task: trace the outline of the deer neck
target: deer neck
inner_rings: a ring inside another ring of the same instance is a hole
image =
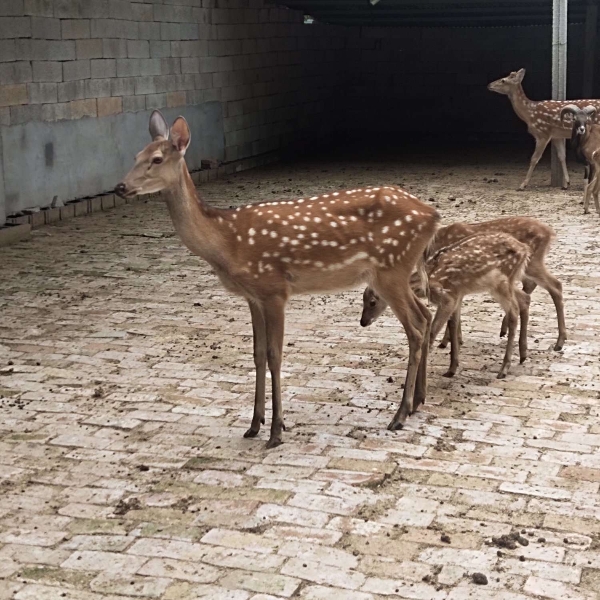
[[[532,118],[532,114],[533,102],[527,98],[521,84],[519,84],[509,93],[509,98],[515,112],[523,121],[529,124]]]
[[[167,207],[177,233],[188,249],[214,266],[218,266],[223,259],[226,240],[219,216],[220,210],[207,206],[198,194],[184,160],[182,162],[178,180],[174,185],[163,190],[162,194],[166,201]]]

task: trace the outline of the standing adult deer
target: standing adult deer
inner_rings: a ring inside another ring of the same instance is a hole
[[[458,332],[460,306],[465,295],[488,292],[498,301],[505,311],[508,324],[507,344],[502,366],[497,378],[505,378],[510,366],[517,324],[520,316],[521,325],[519,339],[520,363],[527,358],[527,328],[529,312],[529,295],[515,287],[515,283],[521,279],[529,257],[529,248],[508,234],[502,233],[472,235],[441,249],[427,260],[425,267],[428,276],[429,296],[432,303],[438,306],[430,332],[430,345],[446,323],[450,332],[451,352],[451,364],[444,376],[453,378],[458,368],[460,347]],[[363,310],[360,322],[362,326],[369,326],[386,309],[386,303],[372,288],[367,287],[363,294]],[[411,283],[414,289],[424,294],[417,277],[413,276]]]
[[[209,263],[226,289],[245,298],[249,304],[253,327],[256,376],[254,411],[251,426],[243,437],[255,437],[265,421],[265,384],[267,363],[272,377],[272,421],[268,449],[282,443],[283,422],[280,377],[284,332],[284,314],[287,301],[291,295],[342,290],[367,282],[386,300],[404,327],[409,342],[409,359],[402,401],[388,429],[399,429],[425,399],[428,344],[431,315],[410,289],[409,278],[438,227],[439,217],[437,211],[395,186],[375,187],[330,192],[306,199],[264,202],[227,210],[210,207],[199,197],[183,158],[192,138],[186,119],[178,116],[170,130],[160,111],[154,111],[150,118],[151,142],[136,156],[135,165],[114,191],[125,197],[160,192],[166,203],[176,231],[189,250]]]
[[[512,72],[507,76],[492,82],[488,85],[488,89],[497,93],[508,95],[514,110],[521,120],[527,124],[529,133],[535,138],[535,149],[530,161],[529,169],[526,176],[519,189],[524,190],[529,183],[531,176],[547,145],[553,139],[568,139],[571,135],[571,124],[563,122],[561,118],[561,111],[566,105],[573,104],[581,108],[591,105],[600,110],[600,100],[580,100],[558,101],[551,100],[541,101],[533,101],[527,98],[521,84],[526,72],[523,68],[516,72]],[[563,144],[559,144],[557,148],[558,156],[562,169],[565,189],[570,183],[566,162],[566,152]]]

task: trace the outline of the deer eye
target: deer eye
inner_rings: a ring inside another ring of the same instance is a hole
[[[157,156],[152,159],[152,164],[157,164],[157,165],[162,163],[163,162],[163,158],[159,156]]]
[[[375,300],[371,300],[370,302],[370,306],[373,307],[375,307],[377,303],[377,301]]]

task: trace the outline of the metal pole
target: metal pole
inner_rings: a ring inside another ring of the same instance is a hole
[[[583,77],[582,98],[592,98],[594,86],[594,71],[596,46],[598,11],[597,0],[588,0],[586,11],[584,42],[584,58]]]
[[[567,20],[568,0],[553,0],[553,29],[552,52],[552,99],[557,100],[562,100],[566,99],[567,58]],[[566,144],[564,140],[553,140],[552,145],[551,168],[551,185],[555,187],[563,187],[563,177],[561,167],[558,159],[557,146]]]

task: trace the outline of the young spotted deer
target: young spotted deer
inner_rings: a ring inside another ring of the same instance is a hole
[[[526,96],[522,86],[522,82],[525,75],[525,68],[520,70],[490,83],[488,89],[497,93],[507,95],[517,116],[525,122],[528,128],[528,132],[534,137],[536,145],[527,174],[519,189],[524,190],[528,184],[535,168],[549,142],[553,139],[568,139],[571,134],[571,127],[561,119],[561,109],[569,105],[575,105],[582,108],[590,104],[600,111],[600,99],[559,101],[555,100],[533,101]],[[562,168],[565,190],[569,183],[569,177],[566,162],[566,154],[564,144],[557,146],[558,156]],[[598,123],[598,117],[593,120]]]
[[[558,337],[554,348],[555,352],[561,350],[566,340],[566,330],[561,282],[549,272],[545,264],[545,258],[556,235],[551,227],[531,217],[504,217],[480,223],[455,223],[439,229],[431,245],[431,252],[435,252],[442,248],[473,234],[489,234],[500,232],[508,234],[529,247],[530,251],[530,258],[525,270],[523,280],[523,291],[530,295],[538,285],[549,293],[555,306],[558,323]],[[505,336],[507,331],[507,320],[504,316],[501,328],[500,337]],[[448,328],[440,346],[445,347],[450,339]],[[461,337],[460,314],[458,320],[459,340]]]
[[[272,421],[268,448],[275,447],[282,442],[283,421],[280,376],[286,303],[291,295],[351,289],[362,282],[368,283],[390,305],[406,331],[409,344],[409,359],[402,402],[388,429],[398,429],[425,399],[428,344],[431,316],[426,306],[417,299],[409,284],[411,274],[438,226],[439,216],[435,210],[394,185],[329,192],[309,198],[258,203],[225,210],[207,206],[198,194],[188,171],[184,157],[191,135],[185,118],[177,117],[170,130],[160,111],[153,111],[150,120],[151,143],[137,155],[133,168],[115,190],[123,196],[161,192],[177,232],[188,249],[209,263],[226,289],[245,298],[249,305],[253,327],[256,380],[253,419],[245,437],[255,437],[265,421],[265,382],[267,364],[272,376]]]
[[[458,337],[458,322],[463,296],[488,292],[500,303],[507,316],[508,332],[506,351],[498,378],[504,378],[510,366],[517,325],[519,318],[521,322],[519,341],[520,363],[527,358],[527,329],[529,306],[529,296],[514,285],[521,279],[529,257],[529,248],[507,233],[473,235],[443,248],[430,257],[425,264],[428,280],[430,301],[438,307],[431,327],[430,340],[431,346],[444,325],[449,324],[451,346],[451,365],[445,376],[453,377],[458,367],[460,345]],[[363,311],[360,324],[367,327],[382,313],[387,304],[372,288],[367,287],[363,295]],[[425,290],[420,289],[419,279],[416,273],[410,278],[414,290],[424,295]]]

